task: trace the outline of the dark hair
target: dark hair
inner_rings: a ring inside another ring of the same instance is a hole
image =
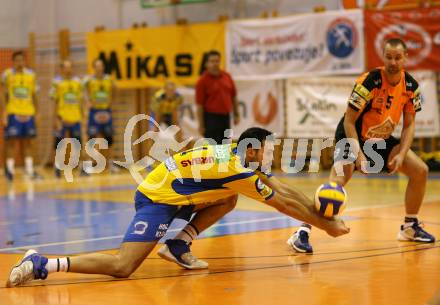
[[[23,56],[24,58],[25,54],[24,51],[20,50],[16,51],[15,50],[12,54],[11,58],[13,59],[11,60],[15,60],[15,58],[19,56]]]
[[[221,53],[219,51],[215,50],[210,50],[207,54],[207,59],[208,59],[212,56],[216,56],[221,57]]]
[[[384,50],[387,44],[393,47],[398,47],[396,46],[401,45],[405,52],[407,52],[407,46],[405,42],[402,39],[398,38],[389,38],[391,39],[387,39],[384,44]]]
[[[253,128],[249,128],[242,133],[239,138],[238,141],[237,145],[240,145],[241,140],[250,139],[255,139],[259,141],[261,143],[266,140],[267,137],[273,135],[273,133],[265,129],[258,127],[251,127]],[[249,143],[246,148],[252,147],[252,143]]]

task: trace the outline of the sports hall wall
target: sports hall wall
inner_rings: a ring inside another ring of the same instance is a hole
[[[92,59],[103,55],[118,85],[114,108],[116,160],[123,160],[123,133],[128,120],[137,113],[149,113],[150,98],[167,78],[177,82],[185,100],[180,122],[188,136],[196,136],[193,86],[201,70],[204,53],[213,48],[219,49],[223,55],[223,65],[236,80],[239,91],[240,109],[243,120],[233,131],[237,135],[247,126],[258,125],[274,130],[292,148],[292,156],[303,154],[316,165],[326,168],[331,164],[332,146],[324,140],[332,136],[335,123],[342,114],[354,80],[362,72],[374,66],[377,61],[374,43],[378,37],[368,37],[375,33],[365,25],[365,18],[373,18],[374,12],[385,13],[396,23],[412,17],[408,12],[436,15],[435,4],[430,8],[394,6],[377,11],[341,10],[342,6],[356,5],[355,1],[326,1],[326,6],[320,6],[321,1],[309,1],[308,7],[289,5],[289,1],[277,1],[277,5],[264,1],[216,1],[212,3],[140,11],[138,1],[88,1],[91,12],[105,9],[106,14],[86,14],[80,12],[84,7],[83,1],[65,1],[43,0],[38,2],[50,8],[43,11],[39,5],[32,8],[42,13],[28,21],[32,30],[25,37],[29,63],[36,71],[40,88],[39,95],[40,121],[38,125],[39,150],[34,153],[41,164],[50,164],[53,159],[52,121],[54,108],[48,97],[50,81],[58,71],[57,66],[61,59],[73,59],[76,74],[82,76],[89,72]],[[438,150],[439,124],[438,120],[439,63],[431,64],[432,54],[438,51],[438,38],[432,37],[430,53],[412,66],[426,89],[427,115],[419,120],[414,147],[416,151],[430,152]],[[340,54],[332,54],[328,40],[337,39],[328,35],[329,29],[339,25],[352,31],[350,46]],[[134,64],[132,73],[141,77],[127,77],[124,62],[131,56],[134,63],[139,56],[144,62],[149,55],[148,67],[139,72]],[[180,33],[190,33],[192,42],[197,41],[196,47],[184,42],[174,44],[167,38]],[[191,53],[191,73],[187,73],[188,66],[175,67],[176,56],[183,53]],[[323,139],[328,147],[320,157],[312,154],[313,138]],[[296,31],[308,23],[303,20],[317,24],[326,19],[325,32],[317,26],[318,32]],[[285,53],[275,53],[277,47],[282,50],[287,43],[297,43],[305,47]],[[137,158],[147,153],[148,145],[142,144],[132,148]],[[132,140],[136,139],[147,130],[147,123],[141,123],[136,128]],[[252,38],[256,35],[271,37],[261,49]],[[266,63],[258,64],[252,58],[258,51],[266,53]],[[110,56],[114,52],[119,59],[119,72],[110,66]],[[414,30],[412,39],[424,46],[426,36]],[[163,69],[156,59],[163,56],[169,73],[160,73]],[[290,66],[283,63],[283,56],[295,57]],[[127,41],[139,47],[135,52],[127,49]],[[264,28],[272,28],[278,25],[279,31],[271,33],[265,32]],[[287,166],[278,157],[274,167]],[[179,70],[185,75],[177,78],[171,71]],[[410,56],[419,57],[416,44]],[[202,8],[210,14],[196,13]],[[430,23],[435,24],[440,32],[440,21]],[[72,18],[72,12],[78,12],[78,17]],[[278,156],[283,148],[282,144],[277,151]],[[55,32],[50,29],[62,27]],[[336,25],[335,20],[344,20]],[[300,37],[300,32],[309,37]],[[244,42],[243,37],[251,37]],[[325,33],[317,38],[319,32]]]

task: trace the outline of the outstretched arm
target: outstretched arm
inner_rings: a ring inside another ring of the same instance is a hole
[[[277,178],[273,176],[269,177],[265,176],[261,176],[260,179],[272,189],[276,192],[284,196],[285,197],[291,197],[289,198],[295,197],[299,198],[304,201],[308,200],[308,197],[304,194],[298,190],[288,185]]]
[[[273,207],[282,213],[296,219],[310,224],[325,231],[331,236],[335,237],[349,233],[350,229],[346,227],[343,221],[338,218],[328,219],[319,215],[315,209],[311,200],[298,192],[298,195],[286,197],[281,194],[275,193],[273,197],[266,201],[267,204]]]

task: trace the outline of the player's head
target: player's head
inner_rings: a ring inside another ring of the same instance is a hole
[[[176,87],[175,83],[171,81],[166,81],[164,86],[164,90],[165,94],[168,99],[171,99],[175,97]]]
[[[274,137],[273,133],[265,129],[257,127],[253,127],[244,131],[240,136],[238,140],[238,148],[239,154],[245,158],[245,164],[248,164],[250,162],[258,162],[260,170],[262,167],[265,171],[271,164],[274,148]]]
[[[398,38],[391,38],[386,41],[384,45],[383,52],[383,57],[385,69],[388,74],[396,74],[400,73],[403,68],[407,58],[407,47],[404,41]]]
[[[14,69],[19,70],[23,69],[25,65],[25,59],[24,52],[22,51],[16,51],[12,53],[12,58]]]
[[[219,52],[215,50],[210,50],[207,56],[206,69],[210,74],[214,74],[214,75],[219,73],[220,69],[221,56],[220,52]]]
[[[63,76],[66,77],[71,77],[73,72],[72,63],[70,60],[63,60],[60,65],[60,69]]]
[[[101,76],[104,74],[105,70],[105,68],[103,60],[99,58],[98,58],[93,61],[93,67],[96,75]]]

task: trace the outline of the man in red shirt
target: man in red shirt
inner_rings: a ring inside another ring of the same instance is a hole
[[[198,81],[196,87],[196,93],[197,111],[199,123],[199,132],[206,138],[213,138],[219,145],[223,141],[225,130],[230,129],[230,114],[233,113],[234,120],[234,124],[238,124],[239,120],[237,94],[235,85],[230,74],[220,69],[220,62],[221,56],[218,51],[213,50],[209,52],[205,71]]]

